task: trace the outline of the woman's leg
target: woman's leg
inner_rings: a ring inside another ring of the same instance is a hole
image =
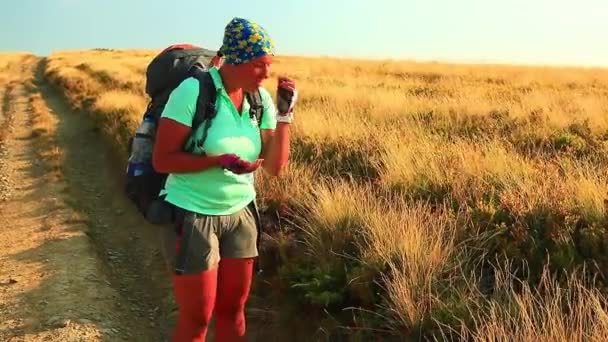
[[[175,272],[173,276],[173,282],[176,301],[179,307],[179,314],[173,338],[173,342],[205,342],[209,324],[215,304],[217,290],[218,274],[219,247],[218,238],[215,233],[219,224],[219,217],[186,215],[176,241],[176,251]]]
[[[251,287],[254,268],[254,259],[258,254],[256,241],[258,234],[257,221],[251,208],[247,207],[226,218],[228,223],[223,226],[220,242],[221,258],[219,262],[216,307],[215,305],[216,342],[230,342],[245,341],[246,324],[245,315],[245,307]]]
[[[218,271],[216,267],[215,269],[202,272],[197,274],[177,275],[173,274],[173,282],[176,301],[179,307],[179,314],[173,337],[173,342],[205,342],[209,324],[213,312],[216,296]]]
[[[245,315],[245,306],[252,281],[254,260],[253,258],[222,258],[219,264],[217,292],[217,298],[215,310],[216,316],[216,341],[221,342],[231,342],[244,341],[246,328]]]

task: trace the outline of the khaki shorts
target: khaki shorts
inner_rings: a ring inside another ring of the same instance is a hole
[[[180,215],[174,230],[163,226],[162,236],[164,253],[168,263],[172,265],[176,274],[192,274],[211,269],[217,266],[221,257],[228,258],[252,258],[258,256],[257,240],[258,236],[258,218],[256,209],[252,204],[231,215],[223,216],[209,216],[182,210],[184,216]]]

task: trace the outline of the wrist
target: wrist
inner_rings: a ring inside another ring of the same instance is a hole
[[[221,160],[220,156],[205,156],[212,162],[210,163],[214,166],[221,166]]]
[[[277,123],[291,124],[293,121],[293,111],[292,111],[288,113],[277,113]]]

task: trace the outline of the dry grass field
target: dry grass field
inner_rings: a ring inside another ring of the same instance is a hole
[[[264,86],[274,95],[277,75],[286,74],[294,78],[301,94],[292,131],[292,155],[288,173],[278,179],[255,175],[267,222],[263,261],[267,272],[256,283],[256,292],[267,298],[277,324],[330,340],[369,340],[468,339],[478,341],[602,341],[608,340],[607,282],[608,270],[608,70],[487,65],[467,65],[290,57],[276,57],[271,76]],[[157,51],[127,50],[85,50],[52,53],[43,69],[47,79],[62,91],[73,109],[88,111],[117,151],[125,155],[127,140],[137,126],[148,101],[144,92],[145,67]]]

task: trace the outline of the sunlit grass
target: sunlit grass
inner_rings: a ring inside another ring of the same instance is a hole
[[[360,307],[374,314],[343,318],[341,329],[348,324],[353,335],[384,332],[406,338],[460,336],[478,340],[608,340],[605,300],[601,291],[608,267],[608,237],[606,209],[608,198],[608,70],[377,61],[277,56],[266,87],[274,96],[277,75],[285,74],[295,79],[300,95],[293,126],[291,163],[285,176],[276,180],[262,173],[255,174],[260,201],[272,221],[269,242],[277,251],[277,279],[269,278],[277,298],[285,298],[300,310],[315,308],[317,317],[340,315],[344,308]],[[157,51],[98,51],[55,52],[48,61],[45,75],[63,90],[73,107],[87,109],[102,123],[106,134],[123,146],[137,125],[148,101],[143,92],[145,67]],[[585,263],[601,283],[596,288],[575,277],[565,284],[562,275],[552,279],[551,272],[572,272]],[[508,262],[509,267],[496,266],[495,259]],[[522,264],[529,264],[528,274],[522,270]]]

